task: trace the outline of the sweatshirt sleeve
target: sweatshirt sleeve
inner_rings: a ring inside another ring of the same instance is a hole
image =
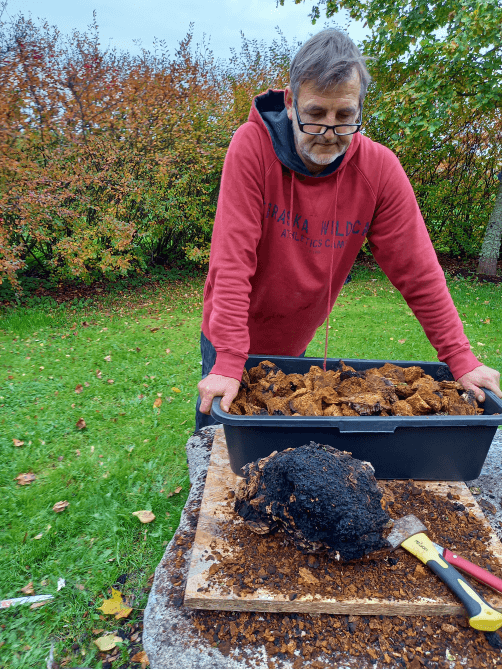
[[[437,351],[439,360],[448,364],[455,380],[481,364],[472,353],[459,316],[447,287],[443,271],[438,261],[411,185],[396,156],[386,148],[377,195],[377,206],[368,236],[368,240],[375,259],[397,290],[401,293],[423,328],[426,335],[432,345]]]
[[[206,286],[211,295],[211,304],[209,308],[209,316],[204,318],[205,335],[209,338],[216,350],[216,362],[210,373],[241,379],[244,365],[248,357],[250,342],[248,324],[248,316],[250,303],[251,281],[257,266],[257,248],[262,235],[262,215],[264,196],[264,171],[263,160],[258,149],[261,141],[258,132],[251,123],[246,123],[237,130],[230,144],[224,163],[218,202],[212,237],[209,270]]]

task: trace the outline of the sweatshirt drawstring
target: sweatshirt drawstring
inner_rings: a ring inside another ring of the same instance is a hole
[[[291,182],[290,203],[290,220],[292,223],[293,219],[293,205],[294,189],[295,173],[292,169],[291,172],[292,178]]]
[[[334,241],[332,245],[332,250],[330,262],[329,279],[328,301],[327,308],[326,330],[325,339],[325,343],[323,367],[324,372],[326,372],[327,353],[328,345],[329,319],[331,308],[332,273],[334,256],[334,246],[335,248]],[[337,174],[336,183],[334,203],[334,221],[336,221],[337,211],[337,204],[340,178]]]
[[[327,350],[328,344],[329,319],[331,308],[332,278],[334,255],[334,245],[333,243],[330,262],[327,312],[326,327],[325,344],[323,369],[326,373]],[[293,202],[294,192],[295,172],[291,170],[292,179],[291,183],[290,204],[290,218],[292,221],[293,215]],[[340,177],[337,175],[336,181],[334,203],[334,220],[336,221],[337,206]]]

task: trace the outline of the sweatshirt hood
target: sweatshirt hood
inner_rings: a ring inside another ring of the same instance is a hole
[[[335,172],[341,164],[345,160],[352,154],[359,139],[357,133],[353,138],[346,153],[338,157],[331,163],[318,175],[312,175],[307,168],[296,151],[292,124],[287,115],[284,99],[284,90],[270,90],[259,95],[255,98],[247,121],[263,123],[271,139],[276,156],[282,164],[294,172],[309,177],[325,177]]]

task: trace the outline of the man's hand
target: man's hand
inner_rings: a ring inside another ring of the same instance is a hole
[[[227,413],[230,405],[238,393],[240,385],[239,380],[221,375],[210,374],[200,381],[198,385],[199,394],[201,399],[200,412],[209,415],[214,396],[223,396],[221,403],[221,409]]]
[[[486,388],[492,391],[500,398],[502,398],[502,393],[500,387],[500,374],[499,372],[484,365],[480,365],[470,372],[460,377],[457,381],[461,383],[465,390],[472,390],[475,392],[477,401],[482,402],[485,400],[485,395],[480,387]]]

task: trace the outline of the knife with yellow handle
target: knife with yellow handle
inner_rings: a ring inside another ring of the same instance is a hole
[[[494,632],[502,626],[502,613],[490,606],[472,587],[457,570],[446,561],[438,552],[429,538],[424,533],[427,529],[418,518],[413,515],[408,515],[394,522],[392,530],[387,539],[393,549],[401,546],[419,559],[439,577],[461,601],[466,608],[470,626],[478,630]]]

